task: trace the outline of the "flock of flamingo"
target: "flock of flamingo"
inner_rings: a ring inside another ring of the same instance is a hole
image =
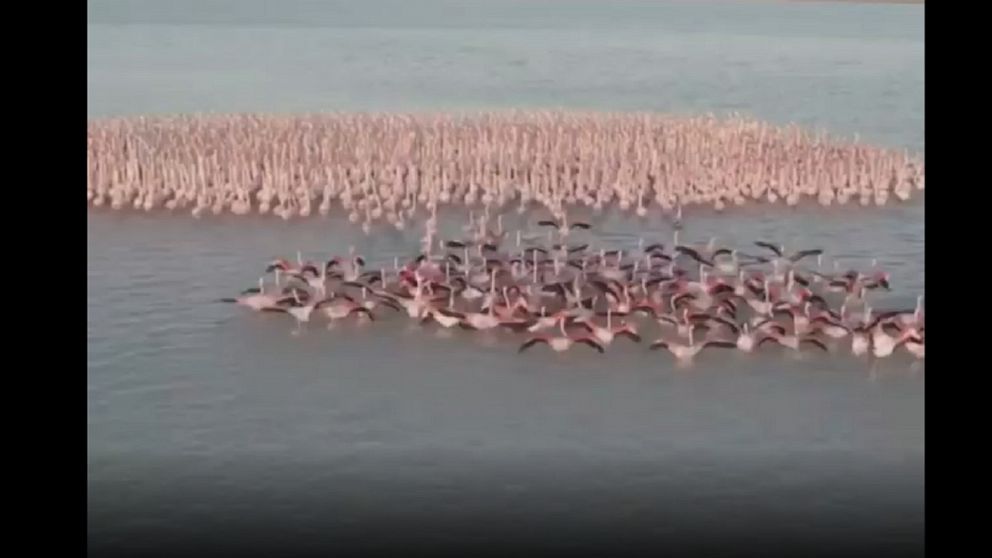
[[[678,117],[656,114],[543,111],[449,115],[336,114],[293,116],[234,115],[104,119],[89,121],[87,200],[95,207],[189,210],[193,215],[271,213],[286,219],[329,213],[337,206],[367,233],[381,221],[402,230],[422,215],[426,217],[422,251],[413,261],[367,270],[364,258],[353,253],[324,262],[275,260],[266,269],[276,277],[225,301],[294,317],[298,334],[311,318],[376,320],[386,312],[400,312],[425,325],[474,330],[504,330],[529,334],[519,351],[544,343],[559,353],[581,344],[602,353],[619,336],[639,344],[649,327],[661,332],[650,348],[668,350],[678,361],[688,361],[707,347],[751,352],[768,344],[833,352],[844,343],[854,355],[884,358],[902,350],[921,360],[924,356],[922,296],[914,309],[876,311],[868,302],[873,290],[890,288],[886,272],[824,270],[821,249],[787,253],[783,247],[757,240],[747,254],[731,247],[682,245],[677,241],[683,206],[708,204],[718,211],[751,201],[796,205],[808,197],[825,206],[836,204],[884,205],[893,197],[903,202],[924,187],[924,164],[907,153],[842,142],[792,126],[778,127],[740,117]],[[578,204],[597,212],[613,207],[644,217],[654,204],[674,216],[676,235],[672,245],[642,241],[636,250],[593,249],[588,242],[569,242],[589,224],[569,221],[566,208]],[[501,213],[514,205],[521,215],[536,206],[549,211],[548,236],[507,235]],[[467,238],[441,240],[436,226],[439,206],[461,205],[471,210]]]
[[[541,343],[560,353],[581,344],[601,353],[621,336],[637,344],[648,331],[659,333],[649,348],[667,350],[678,361],[685,364],[706,348],[726,348],[750,353],[771,344],[794,350],[842,351],[879,360],[901,351],[923,360],[925,347],[922,295],[910,309],[876,309],[869,303],[874,290],[890,290],[889,275],[874,264],[871,272],[841,271],[835,259],[833,269],[824,269],[822,249],[790,250],[769,242],[755,241],[746,252],[711,241],[702,247],[680,244],[677,229],[671,245],[640,239],[637,248],[629,251],[589,247],[589,224],[553,218],[537,222],[548,234],[504,231],[501,215],[494,221],[487,213],[471,217],[463,239],[439,239],[434,217],[427,222],[421,252],[410,261],[369,269],[364,257],[353,252],[321,261],[277,259],[269,263],[257,286],[224,300],[258,311],[289,315],[296,323],[295,335],[316,318],[333,323],[339,320],[374,321],[391,314],[405,315],[426,327],[501,330],[527,335],[518,348],[521,352]]]
[[[719,210],[753,201],[797,205],[805,197],[825,206],[836,204],[886,205],[893,197],[904,202],[924,186],[924,163],[904,152],[839,141],[792,126],[779,127],[741,117],[677,117],[658,114],[557,112],[546,111],[461,115],[332,114],[297,116],[242,115],[120,118],[89,121],[87,202],[95,207],[184,210],[198,217],[206,213],[273,214],[286,219],[339,209],[368,233],[376,222],[402,229],[411,223],[419,208],[429,215],[444,205],[462,205],[496,212],[515,203],[522,214],[534,204],[562,219],[567,205],[585,205],[596,211],[614,207],[643,216],[655,205],[667,212],[680,212],[683,206],[705,204]]]

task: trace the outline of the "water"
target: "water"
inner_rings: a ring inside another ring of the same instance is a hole
[[[861,540],[922,552],[924,377],[904,358],[892,359],[872,382],[865,363],[846,356],[704,353],[692,369],[674,368],[669,357],[618,340],[604,356],[588,352],[514,354],[519,340],[509,335],[438,334],[393,318],[368,326],[312,327],[296,338],[285,316],[256,315],[211,302],[255,283],[263,263],[275,255],[327,257],[354,245],[376,265],[413,252],[417,234],[382,231],[368,239],[337,218],[290,222],[250,217],[192,218],[90,210],[88,232],[89,534],[105,543],[136,550],[164,533],[203,538],[246,527],[246,515],[293,533],[293,542],[329,535],[345,541],[372,519],[417,525],[427,517],[442,517],[454,529],[485,521],[490,533],[530,536],[521,526],[559,517],[590,533],[654,521],[651,532],[663,537],[722,531],[738,540],[783,533],[840,541]],[[738,110],[776,121],[797,121],[895,146],[923,151],[923,19],[920,5],[613,2],[472,2],[285,2],[90,2],[89,109],[91,115],[202,111],[406,110],[552,106],[613,109]],[[918,202],[881,209],[846,208],[840,211],[747,209],[731,217],[688,211],[686,240],[705,241],[712,235],[738,246],[759,238],[825,248],[847,267],[866,267],[873,257],[893,272],[894,292],[879,305],[912,306],[924,286],[924,209]],[[611,215],[596,221],[597,239],[633,248],[639,235],[668,241],[672,230],[658,218],[641,223]],[[492,523],[494,511],[523,522]],[[443,541],[444,533],[431,531],[420,536]]]
[[[212,111],[441,110],[533,106],[685,112],[740,111],[777,122],[797,122],[893,146],[923,151],[924,51],[922,6],[818,3],[812,4],[630,1],[492,0],[378,0],[362,3],[341,0],[279,3],[279,8],[258,0],[98,1],[90,2],[88,108],[91,115]]]

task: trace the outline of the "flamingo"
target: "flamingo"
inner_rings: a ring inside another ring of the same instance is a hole
[[[758,342],[758,347],[769,341],[773,341],[784,347],[797,351],[800,350],[801,345],[805,343],[816,347],[826,352],[830,349],[820,340],[812,336],[792,335],[785,335],[776,330],[772,330],[772,333]]]
[[[611,344],[615,336],[621,335],[626,336],[636,342],[640,342],[641,338],[638,334],[635,327],[627,323],[613,324],[612,319],[613,311],[608,309],[606,313],[607,323],[605,327],[600,326],[594,323],[591,319],[585,318],[577,319],[576,323],[584,327],[601,343],[606,347]]]
[[[222,298],[219,302],[234,303],[249,308],[255,311],[261,311],[267,308],[273,308],[286,301],[287,297],[280,293],[264,293],[264,278],[260,278],[258,288],[247,289],[241,293],[241,296],[234,298]]]
[[[579,229],[588,230],[592,228],[590,224],[583,222],[576,222],[569,225],[566,215],[563,214],[561,220],[542,220],[537,222],[538,226],[549,227],[557,230],[558,234],[563,237],[568,236],[570,230]]]
[[[306,302],[302,301],[296,291],[294,291],[292,300],[289,301],[289,306],[264,307],[264,311],[275,312],[282,312],[290,314],[296,321],[297,328],[294,333],[299,333],[304,323],[308,323],[313,312],[321,301],[315,298],[311,298]]]
[[[522,353],[529,348],[539,343],[545,343],[556,352],[563,352],[569,349],[576,343],[587,345],[601,353],[605,352],[604,347],[592,337],[586,335],[578,336],[568,334],[565,329],[564,320],[560,321],[561,336],[537,335],[530,338],[518,347],[518,353]]]
[[[319,301],[316,306],[325,316],[331,320],[338,320],[346,318],[352,315],[364,315],[371,321],[376,320],[373,314],[367,307],[360,303],[350,296],[342,293],[335,293],[330,297]]]
[[[677,360],[685,362],[691,361],[695,356],[705,348],[709,347],[726,348],[736,348],[737,344],[732,342],[716,340],[708,340],[698,344],[694,343],[693,332],[694,328],[690,328],[688,336],[688,344],[684,345],[680,343],[671,342],[664,339],[658,339],[650,345],[650,350],[655,350],[659,348],[666,348]]]

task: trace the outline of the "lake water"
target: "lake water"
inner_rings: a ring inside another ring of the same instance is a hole
[[[924,374],[902,357],[887,363],[873,382],[866,363],[847,356],[704,353],[692,369],[677,369],[667,356],[619,342],[604,355],[583,352],[515,354],[517,339],[504,335],[439,334],[393,318],[368,327],[312,328],[295,338],[284,316],[257,316],[211,301],[255,284],[263,263],[276,255],[326,257],[355,246],[375,264],[414,252],[418,234],[384,231],[367,238],[338,218],[289,222],[253,217],[192,218],[89,210],[88,333],[89,531],[93,541],[120,549],[143,549],[166,534],[203,540],[263,522],[295,543],[329,536],[352,542],[372,519],[415,525],[429,516],[466,529],[501,513],[518,522],[488,523],[488,535],[540,537],[523,526],[554,517],[590,533],[637,525],[662,538],[719,532],[741,541],[781,534],[923,552]],[[737,110],[777,122],[792,121],[923,153],[923,7],[900,5],[740,2],[439,1],[302,2],[93,0],[89,4],[89,115],[214,111],[437,110],[548,106],[685,112]],[[924,287],[924,208],[921,200],[903,206],[833,210],[750,208],[730,216],[688,211],[684,240],[719,238],[743,247],[758,238],[823,248],[849,266],[867,267],[873,257],[892,272],[894,291],[878,305],[911,306]],[[597,219],[595,241],[634,247],[639,236],[668,241],[672,231],[660,218],[639,222],[609,214]],[[419,539],[443,542],[447,534],[434,528]]]

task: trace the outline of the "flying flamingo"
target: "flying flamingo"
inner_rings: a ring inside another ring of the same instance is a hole
[[[662,339],[658,339],[649,346],[651,350],[662,348],[667,349],[678,360],[684,362],[689,362],[700,352],[705,348],[709,347],[726,348],[737,348],[737,344],[733,342],[716,340],[707,340],[698,344],[694,342],[693,333],[695,327],[689,329],[687,345]]]
[[[606,349],[596,340],[588,335],[578,336],[567,333],[565,329],[565,321],[560,320],[561,336],[538,335],[530,338],[519,347],[518,353],[523,352],[529,348],[539,343],[545,343],[556,352],[563,352],[569,349],[576,343],[588,345],[602,354]]]

